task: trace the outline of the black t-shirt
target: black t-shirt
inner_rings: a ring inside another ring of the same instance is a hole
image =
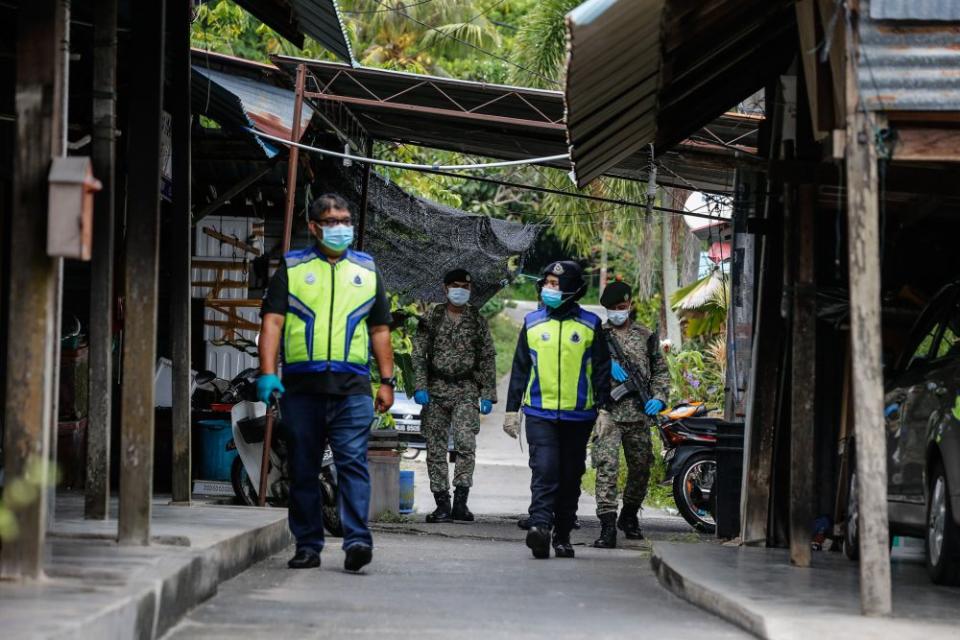
[[[283,374],[283,383],[287,392],[298,394],[324,394],[340,396],[371,393],[369,376],[354,373],[338,372],[324,372],[320,373]],[[288,276],[285,262],[280,267],[271,279],[264,295],[261,316],[268,313],[286,315],[288,303]],[[368,327],[391,324],[392,320],[389,301],[379,269],[376,269],[377,279],[377,287],[374,303],[367,318]]]

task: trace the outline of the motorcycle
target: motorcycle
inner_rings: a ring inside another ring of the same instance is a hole
[[[716,496],[714,490],[717,467],[716,462],[717,424],[721,419],[706,417],[707,407],[702,403],[682,403],[661,414],[658,420],[658,427],[664,448],[664,461],[667,467],[663,484],[672,484],[674,500],[681,515],[694,529],[710,535],[716,532],[715,512],[716,508]]]
[[[236,450],[238,454],[231,466],[231,483],[238,501],[243,505],[257,506],[266,426],[267,405],[256,400],[256,383],[259,371],[255,369],[246,369],[230,382],[228,387],[221,393],[220,402],[233,405],[230,410],[233,439],[226,444],[226,451]],[[289,502],[288,432],[277,407],[270,407],[275,413],[273,436],[270,451],[270,464],[267,482],[267,504],[276,507],[286,507]],[[334,537],[342,537],[343,533],[339,510],[337,475],[331,450],[328,445],[324,450],[319,481],[322,497],[322,515],[324,528]]]

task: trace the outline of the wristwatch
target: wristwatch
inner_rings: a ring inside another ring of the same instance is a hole
[[[380,383],[386,385],[390,386],[391,388],[395,388],[397,383],[397,379],[394,375],[390,377],[383,377],[380,379]]]

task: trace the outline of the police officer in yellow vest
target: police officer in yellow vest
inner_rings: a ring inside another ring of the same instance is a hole
[[[280,402],[284,425],[289,433],[289,471],[291,478],[288,522],[296,541],[296,554],[288,563],[289,568],[318,568],[324,543],[319,476],[325,443],[330,442],[338,475],[341,519],[344,531],[345,569],[355,573],[372,560],[372,539],[367,523],[370,495],[370,479],[367,464],[367,443],[374,410],[369,373],[370,349],[377,360],[382,382],[375,401],[377,411],[384,412],[393,404],[393,354],[390,341],[390,306],[381,276],[370,255],[348,249],[354,238],[348,203],[335,194],[325,194],[312,203],[307,224],[318,244],[307,249],[288,253],[271,281],[263,302],[259,348],[261,375],[258,381],[258,397],[267,403],[275,392],[282,395]],[[283,383],[277,375],[277,358],[282,343]]]
[[[520,408],[526,417],[526,435],[532,472],[530,516],[526,544],[536,558],[548,558],[551,541],[557,558],[575,557],[569,536],[576,520],[581,479],[585,469],[586,449],[599,409],[607,407],[611,361],[602,333],[600,318],[576,304],[587,290],[580,266],[571,260],[549,264],[538,284],[544,307],[526,316],[516,347],[507,398],[504,431],[513,438],[518,437],[521,419]]]

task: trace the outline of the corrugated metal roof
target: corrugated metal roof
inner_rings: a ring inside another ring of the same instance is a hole
[[[870,12],[864,11],[859,24],[861,43],[859,82],[862,99],[868,109],[878,111],[960,111],[960,25],[940,22],[883,22],[873,18],[875,3],[889,3],[889,0],[873,0],[870,4]],[[941,0],[925,4],[938,5],[946,13],[946,5],[951,4],[960,13],[960,2]]]
[[[339,63],[278,56],[273,60],[292,77],[299,63],[305,63],[310,73],[307,80],[308,91],[326,93],[327,99],[311,98],[319,103],[328,101],[345,104],[371,138],[509,160],[562,154],[568,151],[567,134],[563,124],[564,97],[562,92],[492,84],[363,67],[355,68]],[[725,192],[732,189],[733,152],[717,143],[716,137],[736,142],[743,149],[756,145],[756,119],[745,116],[728,115],[717,119],[691,139],[663,156],[661,177],[666,184],[685,186],[688,181],[708,190]],[[603,174],[637,180],[645,180],[649,157],[646,148],[615,161]],[[559,161],[550,165],[569,170],[569,162]]]
[[[195,56],[192,68],[192,100],[194,112],[208,116],[226,128],[240,129],[246,127],[251,127],[268,134],[289,139],[293,120],[294,102],[294,93],[289,89],[229,71],[210,68],[197,61]],[[276,146],[251,135],[270,158],[279,152]],[[305,131],[313,114],[312,108],[304,104],[301,115],[301,131]]]
[[[303,35],[308,36],[321,44],[339,58],[352,64],[355,63],[350,43],[345,31],[341,17],[337,0],[235,0],[239,5],[299,47],[303,46]]]
[[[953,21],[960,20],[960,3],[956,0],[872,0],[870,7],[869,16],[875,20],[904,20],[927,21]]]
[[[783,71],[794,53],[795,8],[792,0],[590,0],[567,15],[568,49],[566,85],[567,131],[576,183],[582,187],[653,142],[659,156],[759,89],[772,76]]]

